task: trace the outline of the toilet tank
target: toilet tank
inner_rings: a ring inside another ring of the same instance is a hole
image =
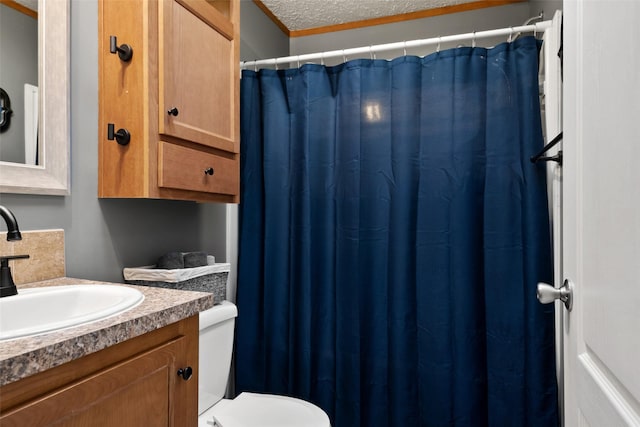
[[[200,414],[215,404],[224,397],[229,377],[233,345],[235,319],[237,315],[237,308],[233,303],[225,301],[199,314],[199,380],[198,410]]]

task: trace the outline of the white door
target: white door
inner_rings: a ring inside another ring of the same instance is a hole
[[[640,426],[640,0],[564,0],[564,86],[563,247],[564,277],[575,283],[573,311],[565,314],[564,336],[565,364],[565,426]]]

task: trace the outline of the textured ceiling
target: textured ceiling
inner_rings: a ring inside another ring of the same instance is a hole
[[[391,16],[399,15],[444,7],[476,2],[479,0],[261,0],[262,4],[268,8],[289,31],[297,31]],[[13,0],[37,12],[38,6],[38,0]]]
[[[385,17],[462,4],[474,2],[478,0],[260,0],[290,31],[296,31]]]

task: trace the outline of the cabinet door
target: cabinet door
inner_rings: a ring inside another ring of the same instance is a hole
[[[64,427],[75,427],[86,426],[99,427],[116,426],[120,427],[159,426],[182,426],[195,425],[197,420],[188,420],[184,412],[185,405],[181,400],[188,396],[184,387],[197,386],[197,374],[187,382],[177,375],[179,355],[184,353],[185,338],[181,337],[161,346],[124,361],[25,404],[2,417],[2,426],[33,426],[54,425]]]
[[[209,2],[202,0],[164,0],[159,8],[159,90],[159,133],[231,152],[237,153],[239,148],[236,122],[238,113],[236,92],[238,60],[236,53],[237,29],[229,18],[224,15]]]

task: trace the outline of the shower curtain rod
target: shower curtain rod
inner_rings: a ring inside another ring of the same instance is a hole
[[[264,65],[276,66],[283,63],[306,61],[321,60],[334,57],[345,57],[366,53],[373,55],[378,52],[418,47],[430,45],[438,45],[442,43],[472,40],[475,48],[475,41],[484,38],[504,36],[509,36],[508,41],[512,41],[514,35],[524,32],[542,32],[551,27],[551,19],[533,24],[492,30],[483,31],[454,35],[407,41],[353,48],[335,50],[323,52],[297,55],[250,61],[240,61],[240,68],[256,67]]]

